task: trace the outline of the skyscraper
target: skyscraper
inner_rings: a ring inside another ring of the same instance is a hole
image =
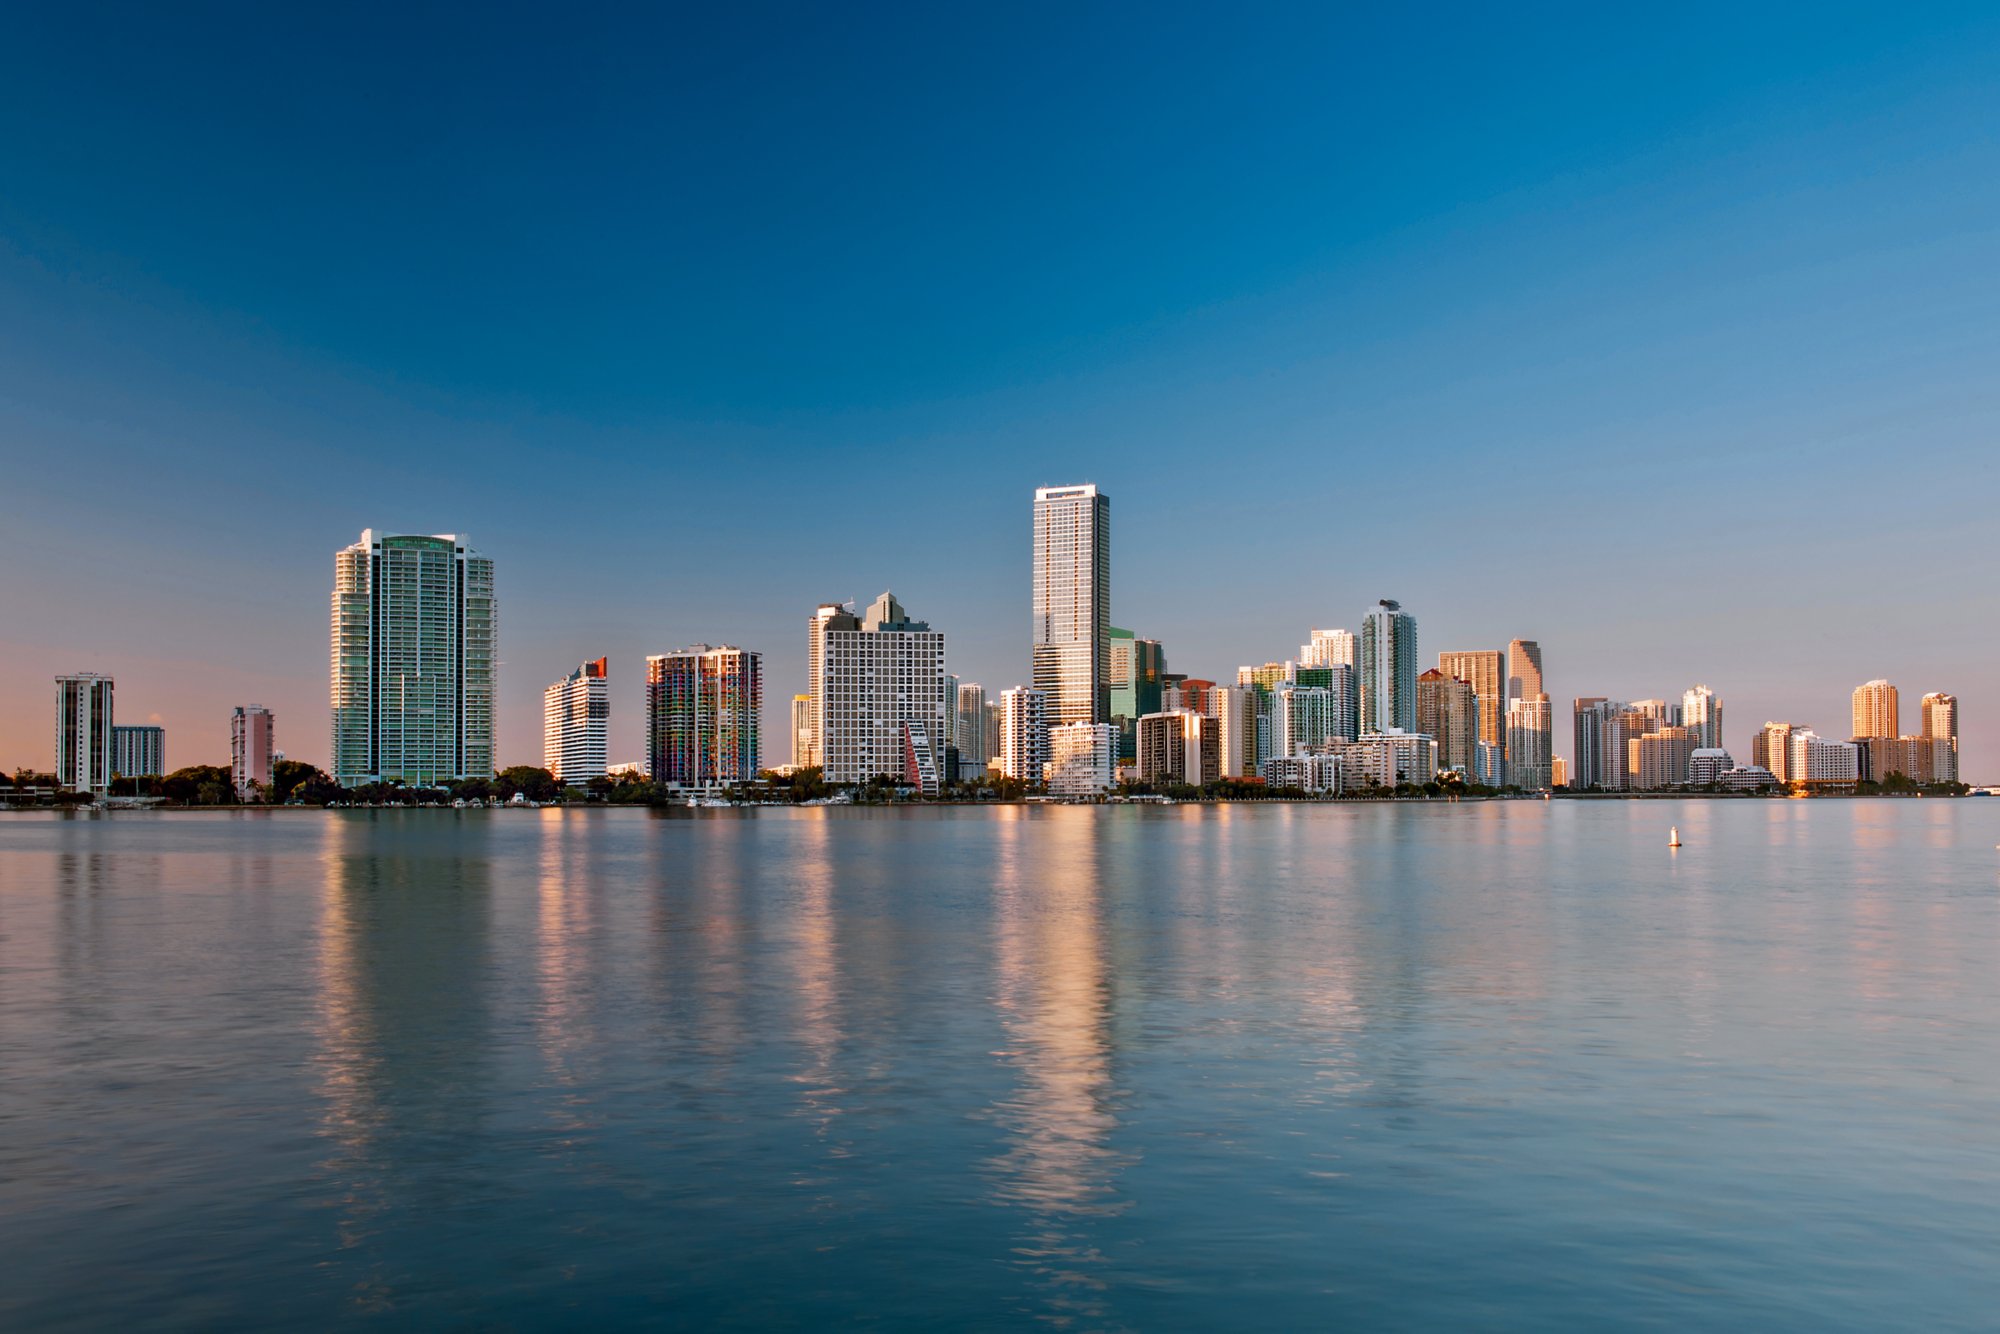
[[[1234,778],[1254,777],[1260,772],[1257,750],[1258,730],[1258,705],[1256,688],[1246,686],[1216,686],[1209,693],[1212,714],[1217,721],[1219,774],[1223,777]]]
[[[1897,688],[1887,680],[1876,679],[1857,687],[1853,693],[1853,738],[1897,737],[1900,732],[1900,714]]]
[[[1397,730],[1416,731],[1416,691],[1418,640],[1416,619],[1395,601],[1383,599],[1364,617],[1359,646],[1360,664],[1359,678],[1360,730],[1363,734]]]
[[[1511,700],[1508,704],[1505,782],[1531,791],[1551,787],[1553,770],[1552,739],[1552,709],[1546,693],[1536,692],[1533,696]]]
[[[1160,709],[1167,660],[1160,641],[1136,637],[1131,631],[1113,627],[1109,631],[1109,719],[1119,727],[1121,758],[1132,759],[1137,717]]]
[[[823,765],[824,757],[820,739],[822,723],[825,642],[827,634],[836,630],[851,631],[859,628],[859,621],[844,603],[820,603],[809,622],[808,665],[808,709],[805,753],[794,760],[801,765]]]
[[[1438,661],[1438,670],[1471,686],[1478,703],[1478,742],[1504,749],[1505,712],[1507,681],[1503,652],[1499,650],[1441,651]]]
[[[164,757],[164,728],[156,725],[113,725],[112,730],[113,755],[112,766],[114,775],[125,778],[162,776],[166,773]]]
[[[420,786],[493,774],[493,710],[497,656],[497,611],[493,562],[473,549],[464,535],[388,535],[367,529],[354,544],[337,553],[332,608],[332,760],[335,780],[346,786],[392,780]]]
[[[1271,693],[1271,749],[1275,757],[1291,757],[1316,749],[1335,737],[1343,739],[1338,696],[1328,688],[1281,683]]]
[[[1948,773],[1938,773],[1935,781],[1958,782],[1958,748],[1957,697],[1951,693],[1932,692],[1923,696],[1921,702],[1921,734],[1924,739],[1948,746]]]
[[[1309,641],[1301,646],[1298,662],[1300,667],[1329,667],[1337,665],[1357,666],[1358,645],[1355,634],[1344,629],[1315,629],[1310,631]]]
[[[1088,797],[1100,794],[1110,789],[1116,781],[1117,749],[1117,730],[1109,724],[1072,723],[1048,728],[1049,755],[1045,771],[1047,789],[1051,795]]]
[[[968,683],[958,686],[956,702],[957,718],[954,732],[962,774],[968,771],[984,771],[990,752],[987,731],[987,708],[985,692],[980,684]]]
[[[1092,485],[1038,488],[1034,497],[1034,545],[1032,683],[1048,697],[1050,724],[1108,721],[1110,672],[1109,498]]]
[[[1769,721],[1752,737],[1751,764],[1767,769],[1779,783],[1787,782],[1789,777],[1790,740],[1794,733],[1808,730],[1801,725],[1779,721]]]
[[[1542,653],[1538,642],[1516,638],[1510,642],[1508,649],[1508,699],[1532,699],[1544,693]]]
[[[234,708],[231,720],[231,757],[232,785],[240,801],[248,800],[260,789],[269,789],[273,779],[274,717],[264,706],[253,704]]]
[[[1681,723],[1696,737],[1696,747],[1703,749],[1723,749],[1723,702],[1704,684],[1697,684],[1684,693],[1681,712]]]
[[[761,655],[736,647],[700,645],[647,658],[645,719],[649,776],[656,783],[684,789],[708,789],[753,781],[761,765],[760,730],[762,697]],[[901,772],[900,752],[890,772]]]
[[[917,725],[935,763],[941,748],[934,739],[945,737],[956,700],[946,700],[946,636],[925,622],[912,620],[892,592],[883,592],[859,619],[834,607],[835,616],[815,617],[815,650],[820,670],[816,683],[815,743],[827,783],[860,784],[879,776],[902,777],[908,770],[910,739],[905,725]]]
[[[1421,673],[1417,682],[1417,731],[1433,738],[1438,744],[1438,763],[1443,768],[1457,770],[1469,780],[1477,780],[1476,748],[1478,744],[1479,702],[1472,684],[1437,668]]]
[[[561,784],[581,786],[593,778],[606,776],[608,763],[608,659],[602,658],[581,664],[575,671],[544,689],[544,766]]]
[[[1049,755],[1048,701],[1044,691],[1028,687],[1016,687],[1002,692],[1000,704],[1001,772],[1008,778],[1030,783],[1043,782]]]
[[[108,791],[113,771],[113,678],[95,673],[86,672],[55,677],[58,690],[56,776],[61,787],[76,791],[100,793]]]
[[[808,694],[797,694],[792,697],[790,713],[791,753],[791,763],[795,769],[807,767],[812,763],[811,754],[812,741],[811,710],[812,696]]]

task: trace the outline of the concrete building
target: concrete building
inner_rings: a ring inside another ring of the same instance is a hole
[[[57,688],[56,746],[56,775],[59,785],[67,790],[103,794],[108,791],[113,774],[113,677],[86,672],[55,677]]]
[[[845,613],[814,619],[821,661],[814,740],[827,783],[860,784],[879,776],[900,777],[906,770],[905,724],[919,724],[931,745],[948,733],[947,719],[957,702],[947,698],[946,635],[910,617],[891,592],[884,591],[859,619]]]
[[[1277,789],[1297,789],[1317,795],[1338,795],[1342,790],[1342,756],[1329,753],[1314,753],[1272,758],[1265,762],[1263,773],[1267,786]]]
[[[1794,732],[1790,735],[1786,783],[1796,790],[1834,790],[1853,787],[1860,778],[1859,747],[1851,742],[1843,742],[1822,738],[1808,728]]]
[[[925,796],[936,796],[942,791],[942,775],[932,734],[926,724],[906,720],[901,725],[901,737],[903,756],[902,780]]]
[[[1516,638],[1511,641],[1508,648],[1508,700],[1532,699],[1545,693],[1542,651],[1537,641]]]
[[[1920,735],[1927,740],[1946,743],[1949,750],[1949,775],[1935,780],[1942,782],[1959,782],[1958,761],[1959,729],[1957,715],[1958,702],[1956,695],[1940,692],[1924,694],[1921,701]]]
[[[1886,679],[1876,679],[1857,687],[1852,696],[1853,722],[1852,737],[1857,738],[1896,737],[1900,735],[1900,715],[1898,689]]]
[[[1001,771],[1005,777],[1031,783],[1043,783],[1049,756],[1048,696],[1038,688],[1016,687],[1002,692],[1000,705]]]
[[[985,692],[981,684],[965,683],[957,688],[957,719],[954,731],[956,748],[958,752],[961,777],[985,771],[991,752],[988,736],[988,712]]]
[[[1602,749],[1602,727],[1606,711],[1613,707],[1613,702],[1603,697],[1577,697],[1573,704],[1573,751],[1570,765],[1569,786],[1579,790],[1602,788],[1604,768]]]
[[[1693,734],[1684,726],[1669,726],[1633,737],[1628,742],[1627,787],[1632,790],[1658,790],[1682,786],[1686,783],[1692,757],[1697,748]]]
[[[1750,791],[1766,789],[1777,786],[1777,780],[1769,769],[1760,765],[1734,767],[1721,775],[1718,781],[1725,790],[1740,791]]]
[[[1271,748],[1276,756],[1290,756],[1315,750],[1331,739],[1344,738],[1339,714],[1338,697],[1329,689],[1280,683],[1271,694]]]
[[[1295,665],[1287,677],[1295,685],[1326,689],[1333,695],[1335,712],[1333,734],[1346,739],[1354,739],[1359,733],[1358,679],[1355,667],[1344,663],[1323,666]]]
[[[1706,684],[1696,684],[1684,693],[1681,706],[1681,723],[1694,734],[1700,747],[1706,749],[1720,749],[1724,746],[1723,735],[1723,702]]]
[[[1137,770],[1140,781],[1201,787],[1220,778],[1220,749],[1218,721],[1202,715],[1182,712],[1149,714],[1139,720]]]
[[[1439,653],[1437,670],[1446,676],[1468,683],[1472,688],[1478,707],[1478,741],[1504,750],[1505,711],[1507,680],[1504,654],[1498,650],[1464,650]]]
[[[1032,685],[1047,697],[1050,725],[1110,720],[1110,539],[1109,498],[1094,485],[1043,487],[1035,491],[1033,517],[1033,561]]]
[[[1383,599],[1364,617],[1359,646],[1359,679],[1360,733],[1382,733],[1392,730],[1413,731],[1416,726],[1416,681],[1418,673],[1418,636],[1416,619],[1395,601]]]
[[[1056,725],[1048,730],[1049,754],[1046,771],[1046,785],[1050,795],[1072,797],[1094,797],[1109,791],[1116,783],[1118,729],[1112,724],[1079,723]]]
[[[793,695],[790,710],[791,763],[794,770],[809,767],[812,762],[812,726],[811,715],[812,695],[808,693]]]
[[[1507,783],[1528,790],[1542,790],[1551,786],[1553,753],[1552,709],[1546,694],[1538,693],[1532,696],[1510,700],[1507,714],[1505,777]]]
[[[1438,772],[1437,746],[1434,739],[1426,735],[1401,731],[1365,733],[1355,741],[1329,741],[1321,753],[1340,757],[1342,790],[1350,792],[1365,790],[1371,786],[1387,789],[1400,785],[1421,785],[1434,779]]]
[[[1760,767],[1769,771],[1778,783],[1788,782],[1789,772],[1790,740],[1793,732],[1805,730],[1802,725],[1778,721],[1767,721],[1752,738],[1751,767]]]
[[[248,801],[259,792],[268,792],[274,779],[274,715],[264,706],[253,704],[234,708],[231,720],[231,758],[232,786],[239,800]]]
[[[1735,768],[1734,761],[1727,750],[1713,747],[1697,747],[1690,756],[1685,782],[1692,787],[1703,787],[1720,783],[1724,774]]]
[[[762,698],[760,653],[735,647],[700,645],[647,657],[645,722],[649,777],[657,784],[684,790],[708,790],[754,781],[761,767],[760,729]],[[889,773],[902,772],[899,743]],[[855,782],[863,779],[832,779],[828,781]]]
[[[1257,696],[1254,688],[1241,686],[1217,686],[1210,693],[1213,715],[1217,722],[1219,773],[1221,777],[1237,779],[1255,776],[1259,771],[1257,753],[1258,724]]]
[[[1551,780],[1550,787],[1555,788],[1565,788],[1569,787],[1568,770],[1568,762],[1564,757],[1554,756],[1551,760]]]
[[[606,776],[608,765],[608,658],[584,662],[563,678],[544,688],[544,766],[562,785],[582,786],[593,778]]]
[[[331,617],[332,777],[343,786],[395,781],[426,788],[460,778],[490,778],[494,772],[494,704],[498,658],[494,561],[474,549],[465,535],[397,535],[370,529],[336,555]]]
[[[1136,719],[1146,713],[1161,711],[1167,668],[1166,656],[1159,640],[1139,638],[1130,630],[1112,627],[1110,633],[1109,719],[1120,728],[1122,757],[1130,760],[1136,741]]]
[[[128,726],[114,725],[111,730],[113,751],[112,766],[114,776],[125,778],[164,776],[167,772],[164,754],[164,727],[150,725]]]
[[[1358,668],[1358,640],[1356,634],[1344,629],[1312,629],[1310,633],[1309,641],[1300,648],[1298,664],[1303,667],[1321,667],[1344,666],[1353,669]]]
[[[818,605],[808,623],[808,663],[806,745],[803,754],[795,756],[795,762],[802,766],[823,765],[824,757],[820,737],[824,707],[825,656],[827,636],[834,632],[859,630],[860,620],[850,609],[851,604],[827,602]]]
[[[1479,703],[1473,684],[1433,668],[1418,676],[1416,687],[1417,731],[1433,737],[1438,743],[1440,767],[1457,771],[1470,780],[1476,780],[1478,768],[1476,750],[1479,740]]]

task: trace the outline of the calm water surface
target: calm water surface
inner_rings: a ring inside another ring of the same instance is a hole
[[[1994,1328],[2000,1298],[2000,801],[1971,800],[896,811],[324,813],[0,817],[0,1328],[576,1328],[610,1322],[676,1327],[1437,1328]]]

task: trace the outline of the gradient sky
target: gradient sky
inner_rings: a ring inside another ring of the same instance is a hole
[[[1672,696],[1699,679],[1723,694],[1732,750],[1767,716],[1846,735],[1851,686],[1884,675],[1904,687],[1906,729],[1926,689],[1961,695],[1968,778],[2000,779],[1993,500],[2000,477],[2000,11],[1989,5],[1573,7],[1014,7],[599,9],[24,6],[0,55],[0,766],[52,765],[54,673],[115,672],[119,720],[164,722],[170,765],[227,761],[230,706],[267,703],[289,755],[324,762],[331,555],[366,528],[466,533],[497,561],[502,604],[501,763],[540,762],[540,690],[584,658],[612,658],[613,760],[638,758],[642,655],[705,640],[765,652],[768,763],[788,759],[784,704],[803,684],[804,624],[815,602],[895,592],[947,635],[953,671],[997,691],[1026,675],[1031,488],[1094,479],[1114,496],[1113,621],[1165,641],[1171,669],[1222,678],[1393,596],[1419,616],[1423,652],[1541,640],[1564,754],[1572,695]]]

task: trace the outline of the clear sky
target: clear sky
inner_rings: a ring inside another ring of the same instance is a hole
[[[1222,677],[1395,596],[1419,617],[1424,652],[1541,640],[1564,753],[1570,696],[1671,697],[1698,680],[1720,691],[1738,758],[1766,716],[1846,735],[1851,686],[1884,675],[1904,687],[1906,728],[1925,689],[1961,695],[1968,778],[2000,779],[1993,505],[2000,476],[2000,10],[1990,5],[1243,7],[440,7],[20,6],[0,53],[0,765],[51,765],[55,672],[113,671],[120,721],[163,721],[170,765],[227,761],[229,707],[267,703],[291,756],[324,761],[331,554],[366,528],[466,533],[497,561],[502,601],[501,762],[540,762],[540,689],[585,658],[611,656],[614,759],[638,758],[642,655],[703,640],[765,652],[769,762],[789,758],[783,723],[815,602],[895,592],[948,635],[954,671],[998,691],[1027,672],[1029,499],[1034,485],[1095,480],[1114,496],[1114,621],[1165,641],[1171,669]]]

